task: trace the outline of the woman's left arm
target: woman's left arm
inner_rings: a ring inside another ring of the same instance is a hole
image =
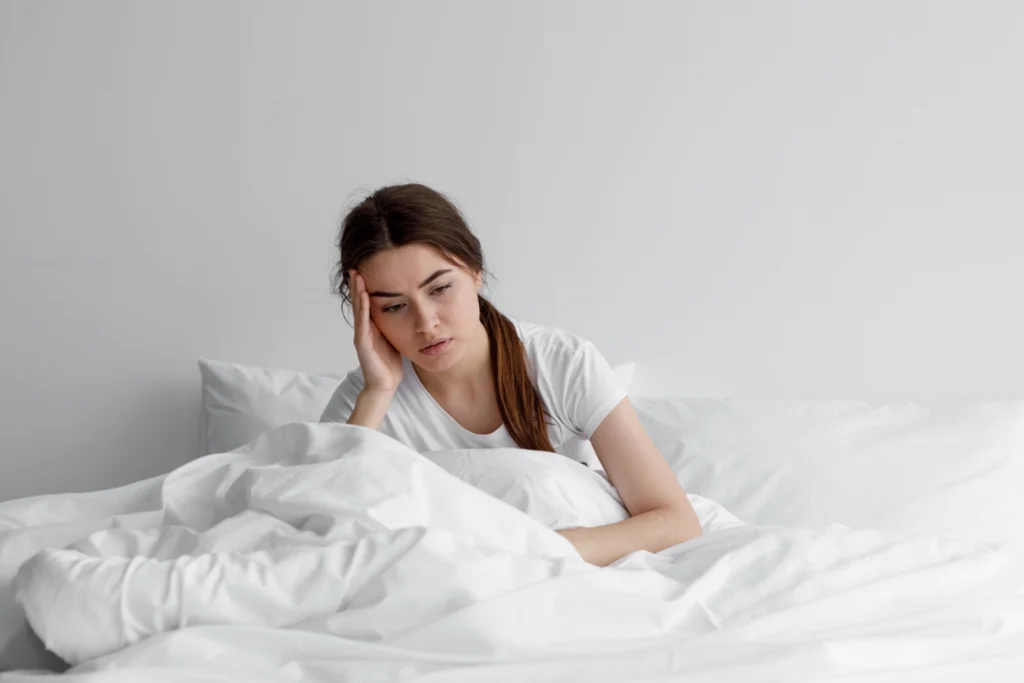
[[[626,520],[598,527],[565,529],[558,532],[568,539],[587,562],[604,566],[636,550],[647,550],[653,553],[701,535],[702,531],[696,514],[674,473],[647,433],[627,396],[602,421],[591,437],[592,445],[610,480],[617,490],[625,507],[631,516]]]

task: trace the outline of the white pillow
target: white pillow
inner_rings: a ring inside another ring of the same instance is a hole
[[[202,455],[226,452],[246,444],[269,429],[293,422],[316,422],[327,403],[343,378],[335,375],[313,375],[292,370],[243,365],[201,358],[198,362],[201,374],[202,396]]]
[[[567,457],[558,454],[514,448],[466,449],[428,452],[424,455],[454,476],[519,509],[552,529],[600,526],[624,520],[629,517],[616,490],[605,476]],[[742,525],[741,521],[719,504],[695,494],[689,494],[690,501],[698,515],[705,533]]]
[[[269,429],[293,422],[317,422],[324,408],[343,378],[336,375],[314,375],[292,370],[244,365],[202,358],[198,362],[201,376],[202,416],[201,455],[226,452],[245,444]],[[615,371],[625,386],[630,387],[636,364],[628,363],[614,367]]]
[[[983,541],[1024,540],[1024,402],[880,403],[857,401],[740,400],[644,398],[633,401],[643,424],[687,491],[713,498],[749,524],[778,524],[800,527],[820,527],[834,522],[860,528],[935,534]]]

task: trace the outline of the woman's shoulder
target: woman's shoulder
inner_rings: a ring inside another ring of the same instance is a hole
[[[365,384],[365,379],[361,368],[358,364],[355,368],[347,372],[342,378],[339,388],[343,387],[349,391],[355,390],[356,392],[361,391]]]
[[[552,416],[579,436],[589,438],[599,423],[626,393],[625,383],[592,342],[563,328],[521,322],[525,349],[532,365],[534,382]]]
[[[354,408],[359,395],[365,386],[365,378],[361,367],[358,365],[340,378],[340,382],[334,391],[321,415],[320,421],[340,421],[348,416]],[[391,401],[388,411],[388,415],[394,415],[406,409],[410,401],[410,395],[416,391],[415,384],[410,379],[411,367],[405,362],[403,377]]]
[[[575,355],[585,347],[592,346],[591,342],[574,333],[563,328],[515,320],[514,323],[519,330],[520,336],[528,354],[532,357],[553,357],[562,358]]]

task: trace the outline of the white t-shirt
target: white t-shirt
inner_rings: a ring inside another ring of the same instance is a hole
[[[524,345],[530,377],[541,396],[546,410],[550,416],[548,430],[550,442],[557,452],[595,469],[602,469],[589,440],[603,419],[627,394],[627,387],[592,343],[560,329],[512,320]],[[518,447],[504,425],[489,434],[477,434],[464,428],[444,410],[424,387],[408,359],[403,357],[403,376],[379,430],[419,452],[473,448]],[[323,411],[319,422],[346,422],[350,416],[365,381],[360,367],[347,374]]]

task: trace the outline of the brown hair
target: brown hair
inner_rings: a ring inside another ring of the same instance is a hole
[[[486,273],[481,245],[452,201],[439,192],[421,184],[412,183],[382,187],[371,194],[350,210],[342,221],[337,244],[339,259],[333,278],[332,288],[342,299],[343,314],[346,302],[350,305],[348,271],[382,250],[418,243],[435,247],[450,260],[460,262],[473,273]],[[507,430],[520,448],[554,452],[547,433],[543,400],[529,377],[525,349],[511,320],[501,313],[483,296],[478,295],[481,319],[489,338],[491,363],[500,413]]]

